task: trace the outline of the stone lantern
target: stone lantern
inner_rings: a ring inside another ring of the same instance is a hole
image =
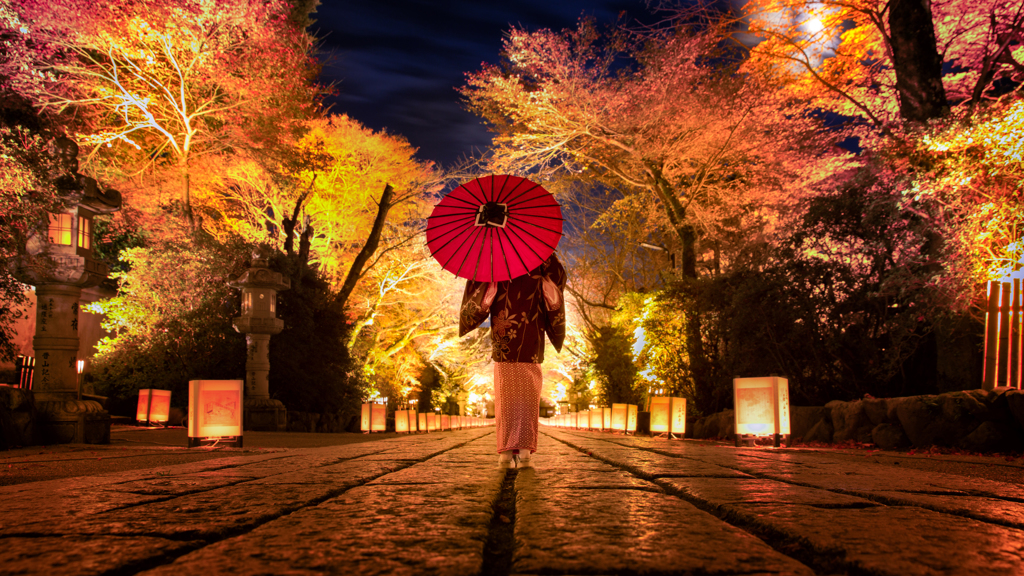
[[[92,230],[94,215],[116,212],[121,206],[121,194],[114,189],[101,190],[96,180],[78,173],[78,146],[68,138],[58,138],[56,142],[65,173],[54,181],[68,207],[62,212],[49,214],[48,221],[27,239],[24,251],[13,264],[16,277],[23,282],[34,286],[37,300],[36,330],[33,345],[36,362],[33,392],[37,413],[37,430],[43,443],[109,443],[110,417],[97,401],[81,399],[78,369],[80,296],[83,288],[97,285],[107,278],[107,266],[94,258]]]
[[[244,408],[244,428],[248,430],[283,431],[287,430],[286,407],[278,400],[270,398],[268,379],[269,367],[269,344],[271,336],[283,331],[284,321],[276,317],[277,292],[290,289],[290,279],[269,269],[266,252],[261,249],[255,252],[252,267],[230,285],[242,290],[242,315],[232,320],[235,331],[246,334],[247,350]]]

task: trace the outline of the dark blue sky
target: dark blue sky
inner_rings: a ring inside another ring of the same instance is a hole
[[[313,17],[317,21],[312,28],[321,39],[324,51],[330,54],[321,80],[336,83],[338,95],[327,100],[335,113],[346,113],[371,128],[401,134],[419,149],[419,157],[447,165],[489,143],[491,136],[476,117],[462,109],[456,87],[463,85],[464,73],[477,70],[484,61],[497,63],[504,33],[514,24],[531,29],[545,28],[558,29],[574,26],[582,14],[594,16],[601,23],[613,23],[624,10],[630,17],[648,12],[643,0],[518,0],[501,2],[493,0],[323,0]]]

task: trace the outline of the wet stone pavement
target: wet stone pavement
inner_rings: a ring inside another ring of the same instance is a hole
[[[349,574],[691,574],[704,575],[803,574],[897,575],[938,574],[1024,574],[1024,486],[843,458],[828,452],[733,448],[712,444],[543,428],[535,466],[506,473],[496,468],[493,428],[391,438],[358,444],[273,452],[107,474],[32,482],[0,487],[0,573],[5,574]]]

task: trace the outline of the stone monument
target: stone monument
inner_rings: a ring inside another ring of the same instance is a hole
[[[101,190],[96,180],[78,173],[78,146],[68,138],[58,138],[56,142],[65,173],[54,181],[68,207],[63,212],[50,214],[48,222],[28,237],[24,251],[13,264],[16,277],[21,281],[34,286],[37,300],[36,330],[33,345],[36,362],[33,392],[37,412],[36,443],[109,443],[110,417],[98,402],[81,398],[77,366],[80,343],[78,331],[81,292],[84,287],[97,285],[107,278],[108,268],[93,256],[92,220],[95,215],[115,212],[121,208],[121,194],[114,189]]]
[[[270,397],[268,379],[269,367],[269,344],[271,336],[280,333],[284,326],[283,320],[276,317],[277,292],[290,289],[290,279],[269,269],[266,250],[260,248],[253,255],[252,267],[230,285],[242,290],[242,315],[232,320],[235,331],[246,334],[247,348],[245,391],[243,414],[244,430],[269,431],[287,431],[287,414],[285,406],[279,401]]]

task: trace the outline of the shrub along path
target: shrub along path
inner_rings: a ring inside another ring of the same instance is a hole
[[[544,429],[534,467],[504,473],[495,467],[493,428],[387,438],[354,444],[269,451],[147,468],[0,486],[0,564],[5,574],[250,574],[254,573],[437,574],[1024,574],[1024,488],[1020,484],[911,468],[895,457],[802,450],[738,449],[720,444]]]

